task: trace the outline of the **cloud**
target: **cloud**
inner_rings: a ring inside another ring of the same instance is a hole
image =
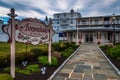
[[[34,17],[42,19],[46,17],[44,16],[53,17],[53,14],[57,13],[61,13],[68,12],[72,9],[75,9],[73,10],[77,11],[78,7],[81,14],[82,12],[82,16],[97,16],[111,14],[114,12],[115,12],[119,13],[120,9],[119,6],[120,8],[120,0],[0,0],[0,16],[5,17],[9,17],[6,15],[10,12],[10,8],[15,8],[16,10],[16,14],[18,15],[18,19],[19,18]]]

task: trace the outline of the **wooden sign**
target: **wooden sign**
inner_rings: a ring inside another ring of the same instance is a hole
[[[26,43],[26,42],[30,44],[36,45],[40,43],[48,42],[49,32],[49,27],[45,24],[42,22],[40,22],[40,20],[32,18],[29,18],[25,19],[20,22],[16,25],[16,33],[15,37],[16,41]]]

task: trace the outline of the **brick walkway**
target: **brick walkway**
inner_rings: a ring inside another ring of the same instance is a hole
[[[109,64],[105,58],[97,48],[96,45],[90,44],[92,45],[87,44],[83,44],[83,46],[82,44],[79,50],[65,65],[57,74],[54,78],[53,80],[120,80],[120,76],[118,76],[114,69],[113,69],[111,65],[109,65]]]

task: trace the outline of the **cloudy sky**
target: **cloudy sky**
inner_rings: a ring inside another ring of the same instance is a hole
[[[72,9],[76,10],[74,11],[78,11],[80,12],[82,16],[95,16],[108,15],[112,15],[114,12],[116,15],[120,15],[120,0],[0,0],[0,19],[5,20],[9,19],[8,18],[7,14],[8,14],[11,8],[15,8],[16,10],[16,14],[18,15],[17,18],[20,19],[30,17],[34,17],[39,19],[43,19],[42,20],[47,16],[52,18],[54,13],[59,13],[68,12]]]

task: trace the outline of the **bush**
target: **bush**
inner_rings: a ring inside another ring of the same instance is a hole
[[[120,57],[120,48],[116,46],[116,47],[108,49],[107,51],[107,55],[109,55],[116,58]]]
[[[55,51],[59,51],[60,49],[60,43],[56,42],[54,43],[52,43],[52,49]]]
[[[41,49],[38,48],[34,48],[29,51],[33,52],[35,55],[36,56],[40,56],[44,54],[42,52]]]
[[[3,54],[1,54],[0,57],[0,66],[6,67],[5,66],[9,65],[9,63],[6,56]]]
[[[117,60],[120,60],[120,57],[118,57]]]
[[[10,67],[7,67],[3,69],[4,72],[9,73],[10,73]],[[19,72],[20,68],[15,67],[15,72]]]
[[[39,64],[40,63],[44,65],[49,65],[56,66],[58,63],[58,59],[55,57],[51,57],[51,65],[48,61],[48,57],[46,56],[42,56],[38,57]]]
[[[68,48],[62,52],[61,53],[62,56],[65,57],[69,57],[73,52],[74,51],[72,47],[70,47]]]
[[[29,75],[30,75],[30,71],[25,69],[26,70],[19,70],[18,73]]]
[[[40,71],[39,66],[40,65],[34,64],[35,65],[30,65],[25,68],[31,72],[39,72]]]
[[[9,73],[10,73],[10,67],[7,67],[3,69],[4,72]]]
[[[15,72],[23,74],[29,75],[33,72],[39,72],[40,70],[39,65],[35,64],[33,65],[31,65],[27,66],[24,70],[20,70],[22,69],[16,67],[15,70]],[[4,72],[9,73],[10,73],[10,67],[7,67],[3,69]]]
[[[29,61],[33,61],[34,59],[34,55],[36,55],[32,52],[26,52],[28,53],[24,52],[19,52],[21,53],[15,53],[15,60],[17,64],[21,64],[22,61],[27,61],[25,60]],[[10,54],[7,55],[7,59],[10,63]]]
[[[25,60],[29,61],[33,61],[35,58],[35,54],[32,52],[30,52],[26,53],[25,51]]]
[[[3,73],[1,74],[0,75],[0,80],[13,80],[13,78],[8,74]]]
[[[24,52],[22,53],[15,53],[15,59],[16,63],[21,63],[24,59],[25,61],[25,53]],[[7,55],[7,59],[10,63],[10,54]]]
[[[107,45],[98,46],[102,49],[108,49],[109,48],[108,45]]]

